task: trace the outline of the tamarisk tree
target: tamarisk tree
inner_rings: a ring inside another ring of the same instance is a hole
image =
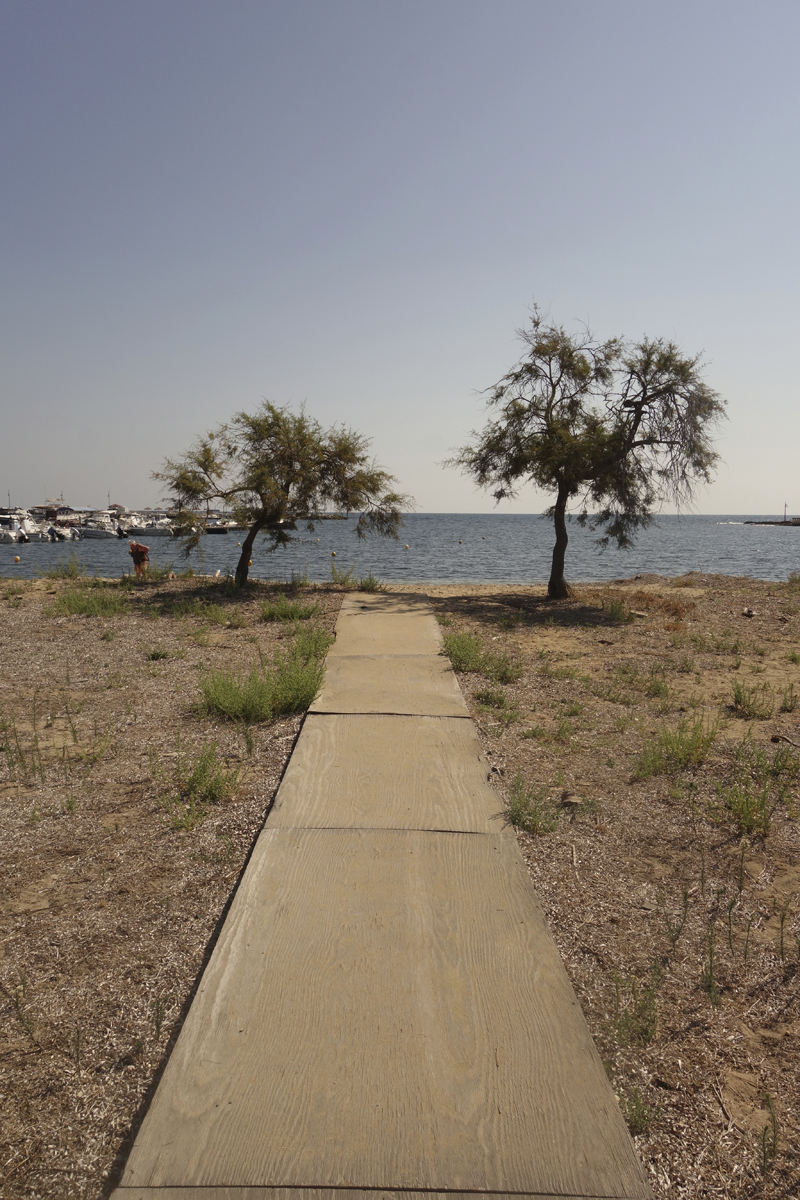
[[[499,501],[516,495],[520,485],[529,482],[555,497],[545,515],[553,518],[556,533],[547,596],[560,599],[570,594],[564,572],[568,539],[566,515],[569,503],[576,503],[578,521],[601,533],[598,544],[630,548],[638,530],[652,523],[654,506],[668,500],[680,508],[690,502],[698,486],[710,482],[717,457],[711,441],[711,429],[724,415],[724,401],[703,381],[701,356],[687,356],[671,341],[646,338],[634,344],[617,338],[599,342],[586,328],[574,336],[547,321],[535,306],[529,326],[518,332],[526,348],[519,362],[487,392],[489,409],[498,414],[444,465],[462,468]]]
[[[255,539],[263,533],[270,551],[290,543],[301,524],[313,532],[315,517],[329,509],[360,513],[355,532],[360,539],[372,532],[397,538],[402,508],[410,506],[410,500],[391,489],[396,480],[368,456],[369,439],[339,424],[326,430],[301,409],[299,414],[265,401],[254,414],[239,412],[229,422],[202,436],[180,460],[167,460],[153,477],[163,482],[179,510],[177,532],[187,556],[200,542],[210,505],[222,503],[247,532],[234,578],[237,588],[246,585]]]

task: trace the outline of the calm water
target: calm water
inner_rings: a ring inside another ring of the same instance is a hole
[[[322,522],[292,547],[269,554],[256,545],[251,572],[257,578],[284,580],[306,571],[311,581],[329,580],[333,550],[339,567],[365,574],[372,572],[385,581],[472,582],[488,581],[541,582],[548,578],[554,537],[552,521],[533,515],[485,514],[417,514],[406,517],[399,543],[375,537],[359,543],[354,534],[355,520]],[[570,581],[602,581],[644,573],[675,575],[694,570],[785,581],[791,571],[800,570],[800,527],[748,526],[743,523],[752,516],[663,516],[640,537],[633,551],[598,550],[590,532],[571,523],[566,575]],[[30,578],[44,573],[74,552],[89,572],[111,577],[132,570],[125,540],[86,540],[76,543],[0,545],[0,576]],[[233,572],[238,557],[237,534],[208,536],[203,539],[204,559],[195,553],[189,562],[203,573]],[[178,571],[185,565],[178,546],[169,539],[151,539],[151,559],[161,565],[172,562]]]

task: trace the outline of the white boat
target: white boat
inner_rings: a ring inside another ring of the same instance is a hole
[[[98,539],[109,538],[118,538],[120,535],[117,526],[108,519],[94,519],[86,522],[83,526],[81,531],[84,538]]]
[[[140,538],[169,537],[173,537],[173,528],[167,521],[162,522],[152,522],[144,524],[138,523],[127,526],[127,534],[132,537]]]
[[[24,516],[19,522],[19,535],[18,540],[21,542],[48,542],[52,540],[47,530],[36,522],[30,516]]]
[[[16,518],[4,516],[0,518],[0,544],[15,544],[19,541],[18,532],[18,524]]]

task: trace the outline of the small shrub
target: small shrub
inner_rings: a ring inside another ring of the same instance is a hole
[[[769,1122],[762,1128],[761,1143],[761,1167],[762,1175],[767,1175],[778,1153],[778,1124],[774,1104],[768,1092],[763,1099],[769,1114]]]
[[[290,601],[284,593],[279,593],[275,600],[264,602],[261,606],[259,620],[263,622],[272,622],[277,621],[285,623],[294,621],[307,620],[317,615],[320,610],[319,604],[305,604],[299,601]]]
[[[168,651],[160,647],[156,647],[147,653],[146,657],[148,661],[157,661],[166,659],[170,656]]]
[[[171,616],[180,618],[189,617],[224,626],[228,621],[228,614],[225,608],[220,605],[196,598],[191,600],[179,601],[169,611]]]
[[[702,717],[690,725],[684,721],[674,731],[664,727],[656,736],[655,740],[645,742],[638,759],[634,774],[634,779],[643,780],[658,774],[673,774],[690,767],[699,766],[705,759],[719,731],[719,726],[716,722],[706,727]]]
[[[633,616],[620,600],[616,599],[612,599],[608,602],[608,606],[606,609],[605,601],[603,606],[610,620],[616,624],[629,624],[634,620]]]
[[[658,1110],[651,1109],[644,1101],[638,1088],[634,1088],[631,1097],[624,1101],[623,1110],[626,1122],[631,1133],[637,1135],[647,1134],[658,1114]]]
[[[159,566],[154,558],[147,564],[146,571],[146,578],[153,582],[162,582],[168,580],[174,573],[174,565],[172,561],[167,561],[163,566]]]
[[[367,575],[359,578],[357,585],[357,590],[366,593],[373,593],[384,592],[387,586],[382,582],[371,572]]]
[[[713,1006],[718,1007],[721,1002],[721,998],[716,979],[716,955],[715,942],[716,934],[713,922],[708,927],[706,935],[707,955],[703,965],[700,981],[700,988],[707,993]]]
[[[336,563],[332,559],[331,566],[331,574],[332,582],[340,587],[349,588],[355,586],[355,579],[354,575],[355,563],[347,570],[338,567]]]
[[[165,772],[155,752],[151,756],[151,772],[161,783],[162,789],[159,801],[170,817],[174,828],[188,830],[192,829],[204,819],[207,805],[221,803],[234,795],[239,780],[239,768],[226,769],[218,759],[216,742],[206,743],[195,758],[190,752],[181,752],[180,743],[176,765],[170,773]]]
[[[800,698],[794,693],[794,685],[790,684],[789,688],[783,690],[780,711],[788,713],[794,712],[800,702]]]
[[[480,673],[483,660],[483,649],[480,639],[476,634],[467,632],[446,633],[443,640],[444,650],[450,659],[454,670],[458,673]]]
[[[526,787],[522,774],[517,773],[512,782],[506,808],[506,819],[509,824],[535,836],[540,836],[556,829],[558,822],[558,814],[546,798],[544,791]]]
[[[46,572],[46,577],[52,579],[70,579],[74,580],[79,578],[85,574],[85,567],[79,560],[74,548],[67,558],[62,560]]]
[[[299,631],[288,653],[278,652],[271,667],[267,668],[263,662],[255,663],[247,675],[214,668],[200,676],[200,684],[206,711],[211,714],[250,725],[268,720],[277,715],[305,711],[318,695],[324,675],[324,656],[333,639],[321,626]]]
[[[749,720],[757,719],[764,720],[770,719],[774,713],[775,703],[774,691],[765,683],[760,688],[754,687],[750,688],[740,681],[736,681],[733,686],[733,708],[737,715]]]
[[[615,975],[616,1005],[616,1013],[614,1023],[614,1032],[617,1040],[621,1046],[626,1047],[632,1044],[648,1045],[655,1037],[658,1023],[656,998],[663,976],[661,966],[656,961],[652,968],[649,982],[643,986],[635,979],[626,985],[630,991],[630,1001],[623,1007],[621,995],[622,986],[626,982],[620,977]]]
[[[501,709],[506,707],[507,701],[505,692],[500,689],[495,689],[487,688],[475,693],[475,700],[480,704],[490,708]]]
[[[710,810],[717,818],[731,816],[735,820],[738,836],[749,836],[755,834],[766,836],[770,828],[774,806],[771,802],[771,790],[769,781],[756,788],[748,778],[744,778],[728,787],[718,784],[716,791],[717,802]]]
[[[800,664],[800,654],[795,648],[788,653],[788,661],[796,665]]]
[[[99,617],[111,617],[125,614],[130,610],[126,599],[115,592],[97,588],[88,591],[68,590],[57,597],[52,605],[44,610],[46,615],[55,617],[79,615]]]
[[[522,676],[522,669],[503,651],[485,650],[477,634],[466,632],[445,634],[443,639],[444,653],[448,655],[455,671],[459,673],[479,673],[494,682],[505,684],[512,682]]]

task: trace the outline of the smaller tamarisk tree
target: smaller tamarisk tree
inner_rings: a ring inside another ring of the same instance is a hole
[[[211,503],[223,503],[238,524],[247,530],[235,575],[235,585],[240,588],[246,585],[253,547],[259,533],[265,535],[269,551],[291,543],[299,525],[313,531],[315,518],[328,509],[360,513],[355,532],[361,539],[371,532],[397,538],[402,509],[412,506],[410,500],[391,489],[396,480],[368,456],[369,439],[339,424],[326,430],[302,410],[298,413],[265,400],[254,414],[239,412],[227,423],[201,437],[180,460],[167,459],[152,477],[166,484],[169,495],[180,510],[176,532],[187,555],[199,544]]]
[[[519,484],[529,482],[554,495],[554,502],[544,515],[553,517],[556,535],[547,595],[555,600],[570,595],[564,572],[568,538],[566,518],[568,503],[577,502],[579,523],[601,530],[600,546],[614,540],[619,548],[630,547],[638,530],[652,523],[654,506],[668,500],[680,508],[691,501],[698,485],[710,482],[717,458],[709,431],[724,415],[724,401],[701,379],[701,356],[686,356],[673,342],[647,338],[633,344],[616,337],[601,343],[586,328],[574,336],[552,323],[534,306],[529,327],[517,331],[526,348],[521,360],[488,393],[488,407],[499,414],[445,465],[459,467],[492,493],[497,501],[516,495]]]

